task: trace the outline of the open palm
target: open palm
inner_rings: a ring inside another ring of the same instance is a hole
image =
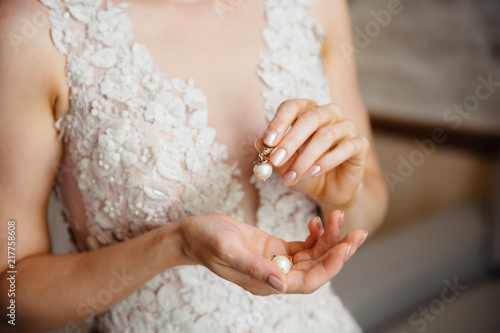
[[[349,232],[342,241],[338,243],[341,232],[338,221],[341,217],[341,211],[334,211],[329,215],[324,230],[318,218],[311,219],[308,225],[310,234],[305,241],[288,242],[265,232],[260,229],[223,214],[209,214],[189,221],[189,236],[187,242],[187,252],[195,263],[202,264],[218,275],[238,285],[256,295],[270,295],[278,292],[285,293],[312,293],[331,279],[340,271],[344,263],[356,250],[358,246],[365,237],[366,231],[359,229]],[[289,273],[285,275],[278,266],[268,259],[271,255],[284,255],[293,261],[293,265]]]

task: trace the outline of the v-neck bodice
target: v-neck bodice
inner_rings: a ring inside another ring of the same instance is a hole
[[[126,4],[103,3],[99,0],[41,0],[50,10],[53,43],[67,59],[66,71],[70,95],[70,111],[56,121],[55,125],[64,141],[64,155],[54,186],[57,196],[64,199],[64,212],[79,250],[93,250],[132,238],[157,227],[195,215],[222,213],[243,220],[244,213],[239,204],[245,194],[236,177],[242,175],[238,162],[229,163],[227,146],[215,141],[216,129],[207,125],[209,106],[204,92],[197,88],[193,79],[186,81],[161,74],[146,46],[133,41],[132,24],[123,9]],[[263,299],[255,298],[236,286],[215,276],[205,267],[176,267],[159,275],[124,301],[97,318],[98,324],[104,331],[137,332],[170,331],[176,328],[183,332],[231,332],[238,321],[243,333],[261,326],[252,324],[252,316],[261,311],[258,307],[279,304],[284,320],[278,325],[278,321],[269,327],[289,327],[288,332],[295,332],[296,327],[304,327],[313,318],[320,327],[347,327],[337,332],[352,332],[357,328],[334,294],[324,291],[316,296]],[[311,0],[266,0],[264,4],[267,24],[262,33],[267,49],[261,51],[256,75],[267,87],[262,93],[266,120],[270,121],[280,103],[288,98],[312,98],[320,105],[332,102],[320,54],[323,29],[308,15],[307,8]],[[250,181],[258,190],[259,202],[255,224],[262,229],[287,240],[306,239],[307,223],[316,213],[316,204],[306,196],[282,185],[280,175],[275,174],[265,183],[252,176]],[[318,318],[317,301],[334,306]],[[244,309],[251,312],[229,315]],[[342,319],[331,317],[336,310]]]

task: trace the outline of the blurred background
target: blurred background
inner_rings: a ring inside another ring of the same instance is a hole
[[[500,0],[349,0],[355,36],[354,49],[345,45],[342,53],[357,53],[361,89],[371,117],[376,148],[390,191],[390,207],[384,225],[360,250],[333,281],[334,288],[366,332],[412,333],[473,332],[500,332]]]
[[[496,333],[500,331],[500,0],[349,0],[356,43],[341,46],[342,53],[348,57],[355,53],[358,59],[360,84],[372,121],[375,145],[390,191],[390,206],[386,220],[381,229],[369,239],[333,282],[333,286],[366,332],[414,333],[472,332]],[[60,208],[51,200],[49,218],[53,239],[67,239],[65,227],[61,225]],[[54,253],[67,252],[68,242],[54,243]]]

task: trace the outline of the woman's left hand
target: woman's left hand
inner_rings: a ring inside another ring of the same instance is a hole
[[[263,144],[274,148],[270,154],[270,161],[275,166],[274,170],[282,175],[283,184],[308,195],[314,200],[326,202],[336,205],[345,205],[352,201],[362,185],[366,161],[369,149],[369,140],[364,136],[359,134],[353,122],[343,119],[340,108],[333,104],[318,106],[314,101],[307,99],[285,100],[279,107],[265,132],[263,137],[256,140],[255,147],[259,152]]]

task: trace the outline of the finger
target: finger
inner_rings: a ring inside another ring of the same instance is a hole
[[[324,233],[324,229],[323,224],[320,217],[318,216],[311,219],[308,224],[309,235],[306,240],[305,243],[305,247],[308,248],[312,248],[317,242],[320,238],[323,233]]]
[[[240,246],[233,246],[231,252],[232,253],[224,253],[221,257],[228,265],[244,275],[248,277],[246,278],[238,275],[239,279],[247,282],[249,278],[257,282],[265,283],[274,289],[279,292],[284,292],[286,285],[286,280],[285,275],[281,269],[274,263],[263,256],[254,253],[247,248]]]
[[[257,281],[247,274],[243,273],[239,270],[229,266],[221,265],[211,270],[218,275],[223,278],[239,286],[255,295],[264,296],[282,293],[282,292],[271,286],[269,283],[265,282]]]
[[[264,134],[264,143],[270,147],[274,147],[283,137],[288,129],[300,114],[306,110],[313,108],[317,106],[315,102],[309,99],[290,99],[281,103],[274,116],[271,120]]]
[[[348,160],[349,160],[352,165],[363,168],[366,161],[367,154],[369,149],[369,142],[367,138],[363,136],[356,136],[358,137],[349,138],[342,141],[332,150],[321,157],[311,168],[311,169],[319,165],[320,170],[311,177],[318,177],[343,163]],[[355,170],[353,170],[353,174],[360,174]]]
[[[273,150],[270,155],[270,160],[273,165],[279,167],[286,163],[291,156],[320,128],[329,123],[338,121],[340,117],[340,112],[338,108],[332,104],[331,105],[316,108],[303,112],[297,119],[290,130]]]
[[[288,186],[292,186],[299,182],[306,172],[309,177],[321,171],[321,166],[317,162],[322,156],[330,151],[332,147],[342,140],[356,135],[356,126],[350,121],[343,120],[338,122],[325,125],[317,130],[293,163],[284,174],[295,172],[294,180],[290,183],[284,184]]]
[[[310,263],[302,263],[298,265],[307,265],[311,266],[306,270],[299,270],[294,265],[292,270],[287,277],[288,282],[287,293],[311,293],[326,283],[339,273],[349,255],[351,245],[347,243],[342,243],[329,250],[323,257],[321,261],[315,261],[312,266]]]
[[[366,230],[360,229],[355,229],[347,234],[343,240],[319,258],[315,260],[303,261],[293,265],[292,270],[287,277],[288,282],[287,293],[311,293],[326,283],[339,273],[346,261],[350,259],[365,240],[368,234]]]
[[[363,229],[356,229],[351,231],[338,243],[348,243],[353,245],[352,251],[349,255],[353,255],[356,251],[365,241],[368,235],[368,231]]]
[[[314,260],[322,256],[337,244],[340,237],[345,215],[343,211],[335,210],[328,215],[324,233],[322,234],[320,238],[314,246],[315,247],[296,253],[293,257],[293,262],[294,264],[298,263],[302,261]]]
[[[363,243],[366,239],[368,232],[363,229],[356,229],[349,232],[338,244],[344,243],[354,245],[350,250],[349,255],[349,259]],[[319,256],[313,257],[309,260],[305,260],[298,262],[294,262],[294,269],[299,270],[309,270],[318,263],[322,261],[330,250],[337,245],[332,245],[326,252]]]
[[[347,254],[346,255],[345,261],[349,260],[356,252],[366,239],[368,235],[368,231],[363,229],[357,229],[350,231],[343,240],[338,243],[341,244],[349,244],[350,248]],[[320,261],[324,260],[324,258],[319,258],[318,261]]]
[[[305,241],[297,241],[287,242],[285,245],[286,249],[286,253],[293,258],[294,255],[301,251],[311,250],[320,238],[324,231],[324,227],[320,217],[318,216],[308,222],[308,227],[310,234]]]

